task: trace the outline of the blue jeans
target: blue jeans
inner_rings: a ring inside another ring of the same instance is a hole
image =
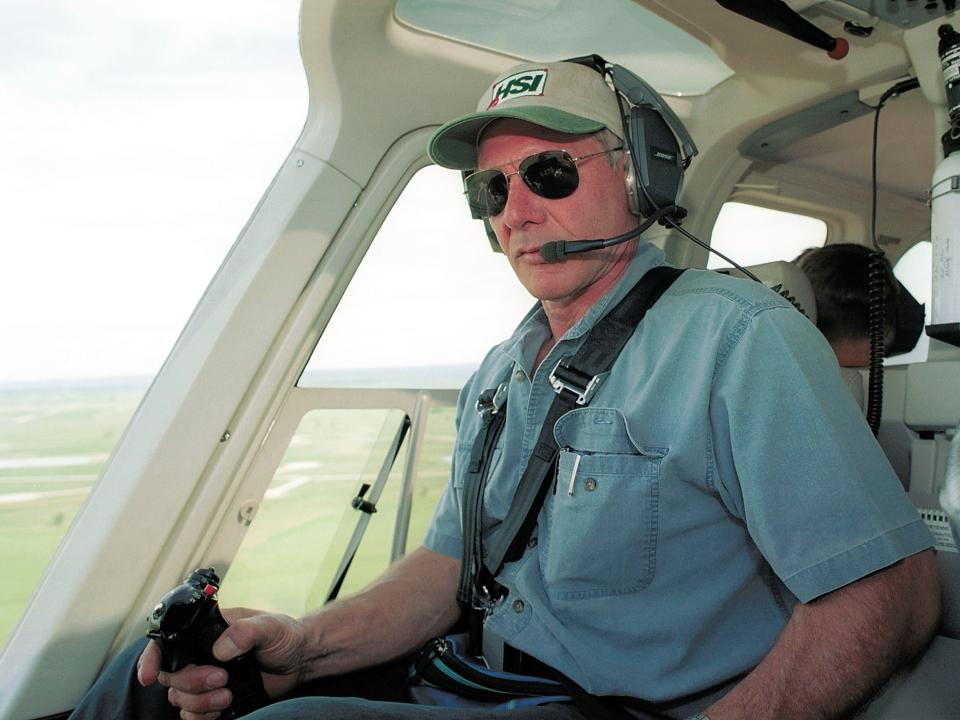
[[[294,693],[246,716],[250,720],[410,720],[437,718],[448,720],[584,720],[584,716],[572,705],[559,703],[505,710],[492,710],[485,708],[454,708],[412,704],[406,688],[406,671],[403,663],[393,663],[331,679],[325,679],[296,688]],[[157,684],[143,688],[136,678],[136,662],[146,643],[145,639],[130,646],[111,663],[70,716],[70,720],[179,720],[179,711],[167,702],[167,689]]]

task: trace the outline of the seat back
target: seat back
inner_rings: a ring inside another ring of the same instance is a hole
[[[960,360],[937,360],[907,365],[903,423],[915,434],[911,445],[909,495],[937,540],[937,557],[943,605],[940,634],[960,640],[960,553],[950,527],[946,508],[941,503],[940,494],[949,474],[956,478],[960,470],[950,465],[960,463],[960,446],[951,453],[951,444],[960,443],[958,424],[960,417]]]
[[[795,305],[799,306],[807,317],[815,324],[817,318],[815,296],[810,282],[801,269],[791,262],[783,261],[774,261],[757,265],[747,266],[746,269],[758,278],[763,284],[784,296],[793,299]],[[748,277],[744,272],[734,268],[726,268],[718,271],[736,277]]]
[[[940,627],[938,634],[960,640],[960,553],[941,550],[937,554],[937,560],[941,589],[942,610]]]

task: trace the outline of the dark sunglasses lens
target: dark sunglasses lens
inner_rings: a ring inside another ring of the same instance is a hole
[[[476,218],[491,217],[500,213],[505,208],[507,193],[507,182],[503,173],[498,170],[488,170],[472,173],[465,178],[465,189],[472,216]]]
[[[487,215],[489,217],[494,217],[502,212],[506,205],[508,193],[508,182],[506,176],[501,172],[497,171],[485,184],[486,188],[485,196]]]
[[[569,196],[578,188],[579,177],[575,162],[566,152],[557,150],[544,152],[528,157],[521,162],[518,169],[523,181],[531,191],[547,199],[561,199]],[[507,203],[509,187],[506,175],[501,170],[486,170],[473,173],[465,177],[465,188],[472,215],[476,218],[497,216],[503,211]]]
[[[579,181],[579,175],[575,164],[572,159],[567,153],[560,151],[549,151],[524,159],[519,168],[520,174],[527,186],[534,192],[542,197],[549,199],[559,199],[567,197],[577,189]]]

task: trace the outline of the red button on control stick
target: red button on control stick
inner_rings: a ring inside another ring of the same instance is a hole
[[[215,594],[218,590],[217,586],[211,584],[207,584],[203,590],[203,594],[209,597]]]

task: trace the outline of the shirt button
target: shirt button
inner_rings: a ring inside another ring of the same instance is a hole
[[[592,492],[592,491],[596,490],[597,486],[597,481],[593,478],[587,478],[585,482],[585,489]]]
[[[517,369],[514,374],[514,379],[518,382],[522,382],[526,380],[526,376],[523,370]]]
[[[538,537],[534,536],[529,539],[527,543],[527,547],[532,549],[533,548],[537,546],[538,542]]]
[[[525,608],[524,602],[520,599],[516,599],[512,604],[512,609],[517,613],[522,613]]]

